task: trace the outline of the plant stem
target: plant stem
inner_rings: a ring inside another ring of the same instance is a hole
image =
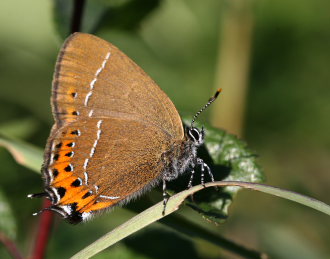
[[[253,14],[252,10],[253,4],[253,0],[231,0],[226,2],[221,23],[220,41],[218,51],[218,63],[216,67],[215,78],[215,89],[223,88],[223,93],[220,101],[215,102],[212,106],[211,122],[214,126],[224,128],[229,132],[242,137],[243,130],[246,96],[248,84],[248,77],[250,65],[250,58],[253,29]]]
[[[53,220],[53,212],[45,210],[40,216],[39,227],[36,239],[35,244],[31,258],[32,259],[43,259],[45,255],[46,250],[50,234]],[[51,206],[51,202],[47,199],[44,199],[43,204],[43,208],[47,208]]]
[[[78,32],[81,31],[81,27],[83,15],[84,8],[85,4],[85,0],[74,0],[73,12],[72,16],[70,33]]]
[[[20,252],[15,243],[10,239],[3,233],[0,232],[0,242],[3,243],[4,247],[7,249],[9,254],[15,259],[23,259],[23,257]]]

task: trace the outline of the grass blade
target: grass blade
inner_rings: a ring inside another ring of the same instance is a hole
[[[150,224],[164,217],[162,214],[163,206],[163,202],[156,203],[157,204],[142,212],[102,237],[73,256],[72,259],[89,258],[110,246]],[[330,206],[324,203],[309,197],[275,187],[259,184],[245,182],[231,181],[224,181],[220,182],[209,183],[204,186],[206,187],[217,186],[221,187],[228,186],[236,186],[259,191],[297,202],[320,211],[326,214],[330,215]],[[168,215],[177,210],[187,197],[204,188],[201,184],[188,190],[183,191],[171,197],[167,204],[165,216]]]
[[[13,156],[16,161],[20,164],[36,172],[40,173],[40,169],[42,164],[43,152],[40,148],[34,146],[29,144],[22,141],[17,140],[5,137],[2,135],[0,135],[0,146],[2,146],[6,148]]]

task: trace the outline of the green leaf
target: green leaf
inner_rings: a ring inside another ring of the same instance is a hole
[[[2,146],[6,148],[13,156],[16,161],[20,164],[36,172],[40,173],[40,171],[42,163],[43,153],[41,149],[25,142],[9,138],[4,136],[0,134],[0,146]]]
[[[162,214],[163,208],[163,203],[160,202],[137,215],[91,244],[70,258],[76,259],[85,258],[89,258],[126,237],[132,234],[150,224],[164,217]],[[320,211],[330,216],[330,206],[324,203],[308,197],[296,193],[265,185],[245,182],[225,181],[220,182],[208,183],[204,187],[220,186],[218,187],[230,186],[234,186],[252,189],[270,194],[297,202]],[[201,185],[192,187],[188,190],[183,191],[171,197],[168,202],[166,207],[165,216],[168,215],[177,210],[186,198],[197,192],[206,189]]]
[[[11,120],[13,121],[8,121],[5,123],[0,124],[0,134],[13,138],[23,139],[31,135],[36,132],[38,125],[38,121],[32,118],[20,118],[22,119]]]
[[[16,227],[16,223],[14,218],[13,213],[8,201],[5,196],[4,194],[0,189],[0,232],[4,233],[7,237],[11,239],[15,239],[17,231]]]
[[[255,183],[264,182],[264,174],[257,162],[255,153],[249,150],[245,142],[239,139],[235,136],[220,129],[214,128],[204,123],[205,135],[205,144],[201,149],[199,155],[210,167],[213,175],[216,181],[242,181]],[[219,189],[209,188],[201,191],[186,200],[186,204],[200,213],[209,220],[219,223],[224,222],[228,216],[228,209],[240,188],[231,186]],[[186,188],[191,174],[188,174],[169,184],[168,187],[173,193],[177,193]],[[195,173],[195,185],[200,184],[200,171],[198,168]],[[183,119],[186,125],[190,124],[191,119]],[[207,182],[211,180],[205,172],[205,178]],[[200,130],[202,126],[200,123],[195,124]]]
[[[106,13],[105,13],[101,23],[99,29],[108,29],[133,30],[139,28],[141,24],[148,15],[159,7],[161,0],[144,0],[142,5],[140,0],[132,0],[128,1],[124,1],[120,4],[109,6]]]

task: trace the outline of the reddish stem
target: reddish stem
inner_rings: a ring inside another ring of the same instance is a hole
[[[6,248],[11,256],[16,259],[23,259],[23,257],[20,252],[15,243],[10,239],[3,233],[0,233],[0,241]]]
[[[33,252],[31,258],[32,259],[43,259],[45,254],[50,234],[53,220],[53,212],[47,210],[42,212],[40,216],[39,227]],[[43,204],[43,208],[47,208],[51,206],[51,202],[47,199],[44,199]]]

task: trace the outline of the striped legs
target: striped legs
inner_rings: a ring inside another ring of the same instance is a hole
[[[201,168],[201,183],[204,187],[205,186],[204,179],[204,174],[205,170],[206,170],[211,179],[212,182],[214,182],[214,177],[209,166],[200,158],[197,158],[197,160],[196,167],[198,164]],[[191,172],[191,176],[188,185],[188,189],[192,187],[193,178],[194,178],[195,171],[194,168]]]

